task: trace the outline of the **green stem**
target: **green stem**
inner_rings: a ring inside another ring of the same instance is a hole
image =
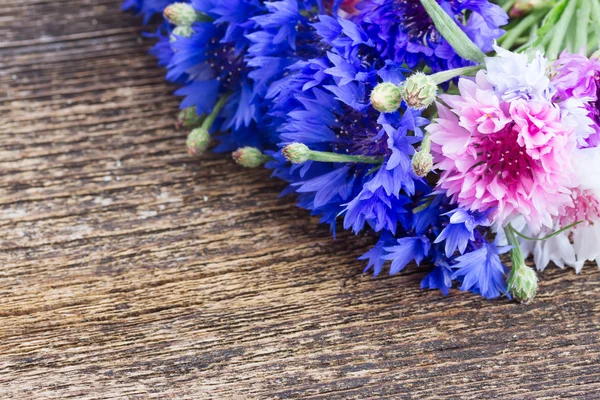
[[[329,162],[352,163],[379,164],[383,164],[384,158],[382,157],[376,157],[357,155],[351,155],[328,152],[310,150],[308,154],[308,159],[313,161],[322,162]]]
[[[442,71],[429,76],[434,81],[436,85],[446,82],[459,76],[468,75],[473,74],[484,68],[481,65],[479,66],[475,66],[465,67],[453,69],[446,71]]]
[[[435,26],[440,33],[448,42],[453,48],[457,54],[466,59],[478,62],[483,63],[486,55],[476,46],[466,34],[457,24],[455,20],[448,15],[436,0],[420,0],[426,11],[434,23]]]
[[[426,132],[421,142],[421,144],[419,152],[429,153],[431,149],[431,136],[429,132]]]
[[[563,228],[545,237],[541,238],[532,238],[525,235],[513,229],[516,235],[524,239],[532,241],[542,241],[547,240],[564,232],[584,222],[585,221],[579,221],[575,223],[574,223]]]
[[[519,243],[515,234],[517,231],[513,228],[511,224],[510,224],[505,227],[505,233],[509,244],[513,246],[511,250],[511,256],[513,268],[520,268],[525,265],[525,261]]]
[[[514,51],[518,53],[519,53],[532,46],[536,41],[538,37],[538,29],[539,29],[537,24],[536,24],[532,26],[530,30],[529,34],[528,41]]]
[[[219,99],[215,105],[212,111],[205,119],[201,127],[209,131],[215,120],[227,101],[232,94],[226,94]]]

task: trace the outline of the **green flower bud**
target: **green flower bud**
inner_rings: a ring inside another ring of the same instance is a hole
[[[282,149],[282,153],[286,159],[295,164],[306,162],[310,159],[311,151],[307,146],[301,143],[292,143]]]
[[[422,110],[430,106],[435,101],[437,94],[437,83],[428,75],[418,72],[408,78],[400,88],[401,89],[402,97],[408,106],[417,110]]]
[[[514,264],[509,277],[508,284],[508,288],[516,299],[521,302],[528,303],[535,297],[538,287],[538,279],[535,271],[523,263],[522,265],[518,265]]]
[[[514,5],[510,12],[510,17],[515,18],[521,17],[539,7],[547,5],[550,2],[547,0],[516,0]]]
[[[412,160],[412,164],[413,170],[418,177],[424,177],[429,174],[429,173],[433,168],[433,157],[429,152],[425,152],[419,151],[413,156]]]
[[[390,82],[378,83],[371,93],[370,98],[372,106],[378,111],[385,113],[389,113],[397,111],[401,104],[402,98],[400,88],[396,85]]]
[[[176,126],[177,124],[177,128],[185,127],[190,128],[194,127],[200,124],[203,118],[197,114],[195,105],[181,110],[178,116]]]
[[[191,26],[197,19],[197,13],[192,6],[186,3],[173,3],[165,8],[163,12],[165,18],[171,23],[178,26]]]
[[[421,146],[419,151],[413,156],[412,160],[412,164],[413,170],[417,176],[421,177],[425,177],[433,168],[433,158],[430,152],[431,144],[430,134],[428,132],[421,142]]]
[[[270,157],[264,154],[256,148],[252,147],[242,147],[231,154],[236,163],[244,167],[249,168],[256,168],[268,161]]]
[[[170,41],[173,42],[177,40],[177,36],[188,37],[192,36],[193,32],[194,33],[193,29],[189,26],[178,26],[174,28],[170,37]]]
[[[211,139],[210,135],[207,129],[203,127],[199,127],[192,130],[188,136],[186,143],[189,155],[201,154],[209,147]]]

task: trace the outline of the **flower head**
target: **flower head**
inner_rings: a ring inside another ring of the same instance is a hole
[[[483,211],[494,209],[492,217],[502,225],[519,215],[523,215],[533,231],[539,231],[542,226],[553,227],[552,218],[561,214],[565,208],[571,205],[570,188],[574,186],[572,159],[576,144],[572,128],[562,123],[560,110],[551,103],[538,100],[515,99],[510,102],[505,101],[489,81],[484,71],[480,71],[475,82],[464,78],[459,81],[459,96],[446,95],[441,97],[446,104],[438,104],[439,118],[426,129],[431,133],[432,149],[438,167],[442,172],[438,184],[458,205],[472,210]]]
[[[556,90],[556,95],[561,99],[566,99],[572,97],[576,97],[580,99],[588,99],[592,100],[597,98],[600,87],[600,61],[596,58],[589,58],[580,54],[571,54],[564,51],[554,65],[555,73],[552,79],[552,83]]]
[[[254,31],[245,36],[250,42],[247,55],[248,65],[253,70],[248,74],[256,82],[258,87],[269,100],[278,94],[279,87],[289,81],[290,67],[300,61],[322,56],[326,49],[319,45],[319,39],[312,24],[317,21],[317,17],[326,13],[325,8],[321,1],[307,0],[279,0],[281,1],[265,2],[266,13],[255,16],[251,19],[256,25]]]
[[[521,217],[510,223],[526,236],[531,236],[540,239],[553,235],[549,239],[532,241],[525,239],[520,240],[520,244],[525,254],[532,254],[537,269],[543,271],[551,262],[561,268],[568,266],[575,268],[577,274],[581,271],[586,261],[600,261],[600,179],[598,175],[590,172],[600,169],[600,148],[580,148],[574,153],[573,158],[577,186],[571,189],[572,205],[568,207],[558,216],[553,219],[554,223],[553,227],[544,229],[538,233],[533,233],[526,225]],[[565,231],[563,229],[578,223]]]

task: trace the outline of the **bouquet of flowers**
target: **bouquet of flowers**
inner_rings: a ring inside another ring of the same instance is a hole
[[[421,288],[438,289],[446,295],[453,285],[490,299],[504,296],[526,302],[533,299],[539,285],[535,271],[524,262],[531,254],[536,268],[543,271],[551,262],[559,267],[572,266],[578,273],[587,261],[600,261],[600,180],[594,171],[600,171],[600,60],[594,53],[600,42],[600,0],[360,0],[193,0],[184,3],[165,0],[127,0],[123,6],[144,16],[145,21],[161,12],[164,20],[152,37],[158,40],[151,52],[167,70],[167,79],[180,87],[175,93],[183,98],[177,125],[190,131],[187,142],[189,154],[200,155],[216,142],[215,151],[231,153],[238,164],[251,168],[266,166],[273,176],[290,183],[284,193],[295,196],[299,204],[336,231],[337,222],[356,233],[367,230],[377,237],[376,245],[361,257],[375,276],[381,273],[389,262],[389,274],[396,274],[413,262],[433,267],[421,282]]]

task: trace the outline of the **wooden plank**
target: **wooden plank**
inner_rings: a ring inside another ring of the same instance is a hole
[[[289,199],[276,198],[283,184],[268,179],[268,171],[245,171],[221,154],[192,159],[184,152],[185,133],[173,129],[177,103],[154,60],[144,52],[151,43],[142,40],[138,19],[119,13],[119,0],[4,0],[0,13],[0,287],[0,399],[85,399],[372,398],[596,398],[600,387],[599,300],[600,273],[590,266],[581,275],[554,269],[542,275],[540,293],[532,305],[485,300],[453,290],[449,296],[420,291],[418,286],[427,269],[414,267],[399,276],[376,278],[362,275],[363,264],[354,259],[372,245],[372,237],[343,234],[336,240]]]

